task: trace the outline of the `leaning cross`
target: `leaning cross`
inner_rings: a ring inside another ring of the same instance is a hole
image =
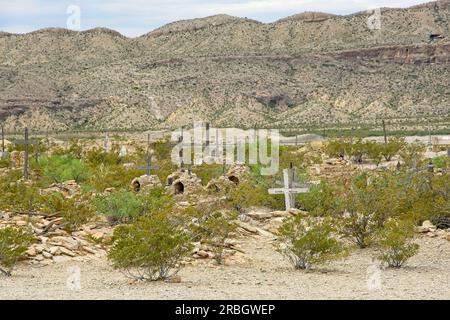
[[[283,170],[284,182],[284,188],[280,188],[270,189],[268,190],[269,194],[284,194],[285,198],[285,201],[286,211],[288,211],[293,208],[295,208],[295,199],[292,195],[302,193],[307,193],[309,190],[309,186],[306,186],[298,188],[294,188],[292,187],[293,183],[290,179],[290,171],[289,169],[285,169]]]
[[[37,144],[37,141],[35,141],[29,140],[28,128],[25,128],[25,134],[24,132],[25,139],[23,140],[18,140],[13,142],[14,144],[19,145],[24,145],[25,147],[24,166],[23,173],[25,181],[26,180],[28,180],[28,163],[29,149],[29,145]]]
[[[140,170],[146,170],[146,175],[149,176],[151,175],[151,170],[157,170],[160,168],[157,166],[152,166],[152,159],[151,155],[147,154],[145,161],[146,161],[146,166],[142,166],[137,168]]]

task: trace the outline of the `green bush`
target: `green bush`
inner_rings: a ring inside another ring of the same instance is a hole
[[[260,184],[255,184],[251,182],[243,181],[234,189],[229,193],[228,199],[232,207],[239,212],[243,212],[247,209],[253,207],[268,207],[274,209],[282,209],[284,206],[284,198],[281,196],[273,196],[268,194],[267,188]]]
[[[142,199],[136,193],[129,191],[124,191],[120,190],[110,194],[96,196],[92,202],[95,208],[98,213],[107,216],[111,223],[111,224],[131,222],[138,217],[143,214],[144,208]]]
[[[11,176],[6,178],[5,180],[1,179],[0,187],[2,188],[2,192],[0,192],[0,209],[9,210],[16,212],[27,213],[31,212],[35,212],[39,210],[42,202],[42,198],[39,193],[39,189],[36,187],[20,181],[16,181],[12,182],[10,178],[14,179],[16,175],[12,174]]]
[[[191,253],[192,249],[192,245],[190,242],[190,237],[184,229],[178,224],[171,221],[166,213],[159,213],[148,217],[141,217],[131,224],[117,227],[114,232],[113,239],[113,246],[109,252],[108,256],[114,267],[123,271],[125,275],[134,279],[152,281],[165,280],[176,274],[180,268],[180,261]]]
[[[394,156],[398,154],[401,150],[405,148],[407,144],[406,143],[404,139],[405,138],[391,138],[386,145],[383,145],[382,154],[384,157],[386,161],[391,161]]]
[[[100,165],[92,170],[93,174],[86,180],[83,186],[85,190],[93,190],[97,192],[102,192],[108,188],[124,189],[128,189],[132,180],[138,176],[142,175],[142,171],[141,171],[136,168],[127,169],[122,165]]]
[[[13,270],[19,259],[23,257],[25,253],[28,248],[32,243],[34,239],[33,235],[27,230],[23,229],[10,227],[0,228],[0,271],[3,275],[7,276],[11,276]]]
[[[65,198],[59,193],[55,193],[44,197],[43,201],[44,205],[43,211],[52,214],[56,213],[63,218],[63,229],[69,232],[73,232],[79,229],[83,225],[87,223],[95,216],[95,212],[86,197],[79,195],[72,198]]]
[[[316,186],[312,187],[309,192],[300,194],[297,197],[298,202],[302,205],[304,209],[314,216],[325,216],[331,214],[335,208],[339,205],[340,198],[336,196],[337,191],[337,187],[325,182],[321,182],[321,184]]]
[[[417,169],[418,168],[419,168],[423,159],[426,148],[424,145],[420,144],[407,144],[400,152],[400,156],[401,158],[404,162],[407,168],[413,168],[415,165]]]
[[[207,243],[214,254],[215,261],[219,264],[223,264],[224,258],[224,251],[226,248],[226,240],[231,238],[232,234],[236,231],[237,225],[236,223],[237,215],[235,212],[229,213],[218,211],[211,213],[201,226],[202,238],[202,242]]]
[[[419,247],[417,244],[412,243],[412,239],[414,234],[414,223],[392,220],[386,224],[385,228],[380,231],[379,238],[379,244],[383,253],[377,257],[379,260],[388,264],[389,267],[396,268],[402,267],[407,260],[417,254]]]
[[[157,188],[153,188],[146,192],[138,195],[138,197],[141,201],[142,205],[142,214],[148,216],[160,212],[165,212],[170,210],[173,208],[174,202],[173,197],[167,194],[165,189],[162,186]]]
[[[9,167],[11,163],[9,159],[1,159],[0,157],[0,168],[7,168]]]
[[[280,227],[279,234],[279,240],[281,243],[279,251],[294,265],[296,269],[308,270],[315,265],[322,264],[332,260],[340,258],[346,255],[346,250],[342,242],[336,240],[333,236],[334,231],[332,226],[328,221],[319,222],[313,219],[308,219],[299,215],[289,219]]]
[[[53,182],[60,183],[65,181],[74,180],[78,183],[85,181],[89,176],[89,170],[82,160],[78,159],[71,155],[55,155],[48,157],[40,157],[39,164],[42,169],[44,178],[46,178]]]
[[[107,166],[113,166],[118,165],[124,163],[125,159],[119,156],[120,150],[118,145],[113,145],[110,151],[106,152],[103,148],[99,148],[97,147],[90,150],[86,152],[85,158],[88,165],[94,168],[98,167],[102,165]]]

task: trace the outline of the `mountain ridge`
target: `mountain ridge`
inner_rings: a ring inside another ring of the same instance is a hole
[[[222,126],[269,127],[275,124],[282,127],[314,126],[350,123],[372,124],[382,118],[450,118],[450,76],[449,38],[450,7],[447,2],[412,8],[382,11],[382,30],[369,29],[367,15],[323,16],[318,13],[309,13],[268,24],[261,23],[248,19],[217,15],[205,20],[184,21],[139,38],[127,38],[112,30],[104,28],[76,32],[55,28],[23,35],[0,35],[0,119],[10,131],[22,127],[69,129],[103,129],[138,130],[172,128],[201,119]]]

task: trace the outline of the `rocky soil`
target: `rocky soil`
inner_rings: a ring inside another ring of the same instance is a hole
[[[326,267],[307,273],[293,270],[273,248],[272,237],[255,235],[242,240],[242,248],[247,254],[229,261],[227,266],[217,266],[209,261],[201,260],[195,265],[189,265],[180,272],[181,283],[136,283],[127,279],[119,272],[112,269],[105,260],[100,258],[88,259],[78,258],[44,267],[32,267],[26,264],[20,264],[13,278],[0,278],[0,299],[162,299],[327,299],[450,299],[450,241],[439,238],[419,237],[417,241],[421,247],[419,254],[410,260],[406,267],[399,270],[387,269],[381,270],[381,287],[371,291],[368,286],[368,268],[373,265],[372,258],[374,250],[355,251],[347,260],[335,262]],[[76,266],[81,269],[81,290],[75,291],[68,289],[66,282],[70,274],[69,268]]]
[[[420,252],[408,262],[407,266],[399,270],[380,268],[373,257],[377,255],[377,249],[356,250],[347,258],[307,272],[294,270],[275,249],[277,230],[284,218],[301,213],[297,209],[286,212],[251,211],[239,224],[237,239],[229,241],[224,266],[218,266],[212,258],[213,254],[205,245],[197,244],[191,257],[186,260],[180,273],[169,282],[144,283],[132,281],[109,265],[106,258],[106,248],[92,243],[93,238],[99,240],[110,236],[112,229],[98,227],[98,223],[91,223],[78,232],[70,236],[60,230],[39,238],[39,242],[28,249],[28,259],[20,263],[11,278],[0,278],[0,299],[229,299],[450,299],[450,230],[439,230],[428,221],[416,229],[416,241],[420,246]],[[80,270],[80,288],[75,288],[69,283],[75,267]],[[20,218],[2,220],[2,224],[23,225],[30,222]],[[370,286],[378,269],[380,277],[380,286]]]

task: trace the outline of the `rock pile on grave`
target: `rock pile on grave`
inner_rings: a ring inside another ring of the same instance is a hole
[[[424,234],[431,238],[442,237],[440,238],[446,239],[450,241],[450,228],[444,229],[440,229],[435,226],[431,221],[427,220],[422,223],[422,225],[415,228],[416,233],[423,234]]]
[[[139,177],[132,180],[131,185],[132,190],[136,192],[145,192],[158,187],[162,187],[162,184],[158,176],[154,175],[143,175]]]
[[[185,172],[177,171],[168,176],[167,181],[167,188],[169,189],[169,193],[175,195],[181,195],[179,194],[189,195],[198,193],[198,191],[203,189],[202,183],[200,178],[194,173],[190,173],[186,171]]]
[[[26,215],[17,215],[10,217],[5,213],[0,220],[0,227],[27,227],[32,231],[35,236],[36,240],[27,250],[26,255],[31,264],[40,265],[48,265],[54,263],[64,262],[71,259],[96,258],[104,258],[106,255],[106,249],[101,243],[111,238],[113,229],[106,227],[102,227],[105,223],[90,223],[86,225],[79,231],[69,234],[63,229],[64,223],[63,219],[50,216],[36,214],[32,216]]]
[[[246,180],[246,177],[250,172],[249,168],[244,164],[238,163],[234,163],[229,169],[227,173],[227,175],[228,179],[237,185],[242,182]]]
[[[220,176],[219,178],[213,179],[208,183],[205,189],[209,192],[213,193],[217,193],[224,192],[226,193],[236,187],[236,184],[232,181],[226,176]]]
[[[53,184],[47,188],[43,189],[40,190],[40,194],[43,195],[47,195],[55,193],[59,193],[61,194],[66,198],[70,198],[76,195],[81,193],[81,188],[74,180],[70,180],[62,183],[55,183]]]

